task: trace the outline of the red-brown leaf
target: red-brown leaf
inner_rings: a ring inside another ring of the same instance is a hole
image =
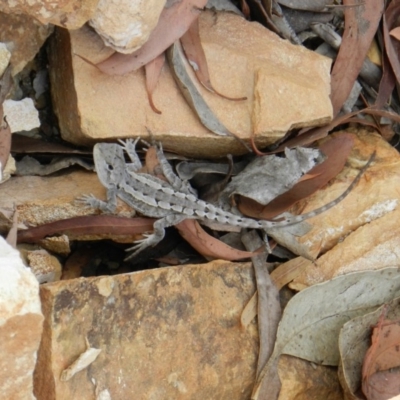
[[[243,251],[235,249],[206,233],[196,220],[192,220],[188,219],[176,225],[176,227],[184,239],[191,244],[191,246],[197,250],[201,254],[206,257],[210,257],[216,259],[221,259],[233,261],[246,258],[249,258],[257,254],[263,250],[252,252]]]
[[[157,84],[163,67],[165,62],[165,58],[164,53],[162,53],[154,59],[145,65],[146,90],[147,91],[148,99],[150,105],[153,111],[158,114],[161,114],[161,111],[158,110],[154,104],[152,96]]]
[[[348,134],[341,134],[321,144],[319,148],[327,158],[324,162],[311,169],[307,174],[307,178],[301,180],[288,191],[279,196],[263,207],[258,205],[253,200],[246,198],[242,198],[239,205],[239,209],[243,214],[260,219],[271,219],[285,211],[294,204],[300,200],[306,198],[324,186],[342,170],[354,143],[352,135]]]
[[[334,117],[338,114],[343,104],[348,97],[361,68],[379,24],[384,8],[384,0],[366,0],[361,4],[354,6],[354,0],[343,0],[344,5],[352,5],[352,7],[346,7],[344,12],[345,18],[345,29],[343,34],[342,43],[332,71],[331,88],[331,97]]]
[[[83,216],[66,219],[19,231],[17,243],[34,243],[48,236],[58,234],[75,235],[73,236],[84,235],[102,235],[119,235],[117,236],[140,234],[153,230],[153,224],[156,219],[146,218],[129,218],[105,215],[97,215],[93,216]]]
[[[152,32],[147,42],[139,49],[131,54],[127,54],[115,53],[107,59],[97,64],[97,68],[103,72],[112,75],[123,75],[138,69],[154,59],[162,53],[185,33],[195,19],[197,19],[201,10],[206,4],[208,0],[181,0],[176,2],[170,7],[164,9],[161,14],[157,25]]]
[[[388,371],[389,369],[400,367],[400,326],[398,321],[385,320],[387,309],[386,305],[382,312],[377,325],[373,329],[371,345],[366,354],[364,360],[362,372],[362,390],[368,400],[385,400],[394,396],[400,394],[400,371]]]
[[[195,20],[185,34],[180,39],[181,43],[188,61],[192,67],[197,78],[202,85],[209,91],[229,100],[237,101],[246,100],[246,97],[238,98],[231,98],[216,91],[211,82],[206,57],[201,43],[199,31],[199,21]]]

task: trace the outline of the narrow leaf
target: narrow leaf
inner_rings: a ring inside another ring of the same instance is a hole
[[[345,29],[343,35],[342,43],[332,71],[331,90],[331,97],[333,109],[333,115],[336,116],[349,95],[362,66],[378,27],[384,8],[384,0],[366,0],[357,7],[346,7],[344,11],[345,19]],[[354,0],[344,0],[342,4],[347,5],[353,4]]]
[[[105,215],[97,215],[93,216],[81,216],[57,221],[45,224],[24,230],[18,231],[17,243],[35,243],[41,240],[47,236],[64,234],[73,236],[84,235],[94,235],[128,235],[141,234],[152,230],[155,220],[150,218],[128,218]]]
[[[158,114],[161,114],[161,111],[158,110],[154,104],[152,96],[157,84],[163,67],[165,62],[165,58],[164,53],[162,53],[154,59],[145,65],[145,73],[146,89],[149,103],[153,111]]]
[[[180,41],[188,61],[192,67],[197,78],[204,88],[211,92],[216,94],[226,99],[234,101],[239,101],[246,100],[248,97],[234,98],[226,96],[216,91],[212,85],[210,78],[206,57],[201,43],[199,31],[199,22],[197,18],[192,24],[186,33],[181,37]]]
[[[329,281],[309,287],[296,295],[290,300],[285,309],[278,330],[274,351],[256,385],[253,393],[257,394],[265,381],[270,380],[272,375],[276,373],[276,365],[281,354],[287,354],[302,358],[323,365],[337,365],[339,360],[338,339],[339,333],[344,323],[350,319],[368,312],[373,308],[400,296],[400,274],[398,268],[387,268],[376,271],[367,271],[352,273],[337,277]],[[252,398],[257,398],[254,394]]]
[[[199,89],[197,81],[191,75],[190,66],[186,59],[181,45],[179,41],[177,41],[168,49],[167,56],[176,82],[186,100],[198,116],[202,124],[213,133],[223,136],[232,136],[242,144],[247,150],[252,151],[247,144],[241,139],[227,129],[219,120],[212,111],[204,99]]]
[[[206,233],[196,220],[192,220],[188,219],[183,221],[176,225],[176,227],[179,231],[182,237],[194,248],[201,254],[206,257],[208,257],[233,261],[251,257],[260,252],[264,249],[260,247],[259,251],[251,252],[243,251],[235,249]]]
[[[138,69],[154,59],[162,53],[184,34],[190,26],[198,17],[202,8],[206,5],[207,0],[179,0],[174,2],[172,6],[164,8],[160,16],[159,22],[151,34],[148,41],[139,49],[131,54],[127,54],[115,53],[107,59],[97,64],[97,68],[103,72],[112,75],[123,75]]]

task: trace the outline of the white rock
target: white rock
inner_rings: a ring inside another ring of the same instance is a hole
[[[34,105],[33,100],[29,98],[26,98],[20,101],[6,100],[3,105],[4,107],[4,114],[6,117],[12,133],[22,131],[29,131],[40,126],[38,112]]]
[[[35,399],[32,390],[33,372],[36,362],[36,356],[41,338],[43,317],[39,295],[39,284],[35,277],[22,262],[18,251],[12,247],[0,236],[0,331],[2,355],[0,359],[0,389],[1,397],[5,399]]]
[[[102,38],[107,45],[122,53],[132,53],[143,45],[148,39],[150,34],[158,22],[159,17],[167,0],[100,0],[94,15],[89,23]]]

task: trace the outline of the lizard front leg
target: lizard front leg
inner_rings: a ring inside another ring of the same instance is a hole
[[[75,200],[75,202],[82,204],[85,206],[90,207],[101,210],[106,213],[114,213],[116,209],[117,203],[117,192],[116,188],[111,188],[107,190],[107,201],[100,200],[91,194],[83,195]]]
[[[136,255],[147,247],[154,246],[158,243],[164,238],[165,234],[165,228],[176,225],[186,219],[191,218],[186,215],[180,214],[171,214],[156,221],[153,226],[154,230],[152,234],[148,235],[144,235],[146,238],[136,241],[135,245],[127,249],[126,251],[134,251],[124,259],[128,260]]]
[[[131,162],[126,164],[127,168],[132,171],[137,171],[142,168],[142,164],[138,155],[137,154],[136,149],[136,145],[140,139],[140,138],[135,139],[137,140],[127,139],[124,142],[123,140],[119,140],[120,145],[122,149],[126,152]]]

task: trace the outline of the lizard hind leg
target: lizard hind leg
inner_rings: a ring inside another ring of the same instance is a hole
[[[156,221],[153,226],[154,232],[148,235],[144,234],[145,238],[135,242],[135,245],[125,250],[128,251],[134,251],[126,257],[125,261],[130,259],[135,256],[146,248],[151,246],[152,247],[159,243],[163,239],[165,235],[165,228],[175,225],[184,220],[190,218],[186,215],[180,214],[172,214],[167,216]]]

